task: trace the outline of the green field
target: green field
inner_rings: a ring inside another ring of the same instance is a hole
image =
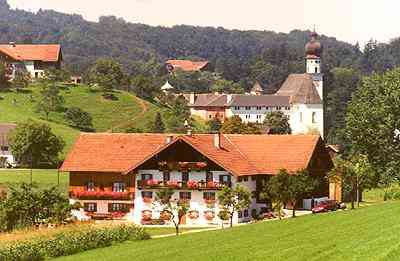
[[[68,190],[69,178],[68,173],[61,172],[59,176],[57,170],[53,169],[48,170],[38,169],[32,169],[32,177],[33,183],[37,184],[40,187],[50,187],[59,185],[60,189],[65,192]],[[31,180],[30,170],[26,169],[0,169],[0,187],[4,187],[10,185],[17,184],[25,182],[30,184]]]
[[[400,202],[389,202],[361,208],[357,210],[306,216],[281,221],[265,222],[225,230],[211,231],[166,238],[154,239],[142,242],[130,242],[106,248],[90,251],[72,256],[60,258],[59,260],[176,260],[396,260],[400,253],[400,234],[397,229],[400,229],[398,218],[400,214]]]
[[[144,128],[149,120],[153,120],[155,113],[161,109],[152,104],[140,99],[129,93],[122,91],[115,91],[116,100],[106,100],[101,96],[101,92],[95,91],[86,86],[74,86],[67,88],[62,88],[61,93],[65,100],[65,107],[78,107],[90,113],[93,118],[93,125],[97,132],[102,132],[114,130],[119,131],[127,127],[131,127]],[[39,98],[40,94],[40,87],[33,85],[22,92],[17,92],[14,90],[0,93],[0,122],[11,122],[16,123],[24,121],[30,118],[46,122],[50,124],[55,133],[63,137],[67,145],[64,151],[64,155],[69,149],[78,135],[79,131],[68,126],[63,117],[63,112],[56,112],[50,113],[49,122],[46,121],[44,115],[36,112],[36,102]]]

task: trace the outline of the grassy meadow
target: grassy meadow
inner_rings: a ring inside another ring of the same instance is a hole
[[[93,124],[96,132],[104,132],[113,130],[120,131],[124,128],[129,127],[144,128],[149,121],[154,119],[155,113],[161,109],[157,106],[140,99],[129,93],[122,91],[115,91],[116,100],[107,100],[102,97],[101,92],[92,89],[84,85],[65,88],[61,88],[61,94],[65,100],[65,108],[72,107],[78,107],[90,113],[93,119]],[[30,118],[48,123],[56,134],[63,137],[67,145],[64,151],[64,156],[70,148],[79,134],[79,130],[69,127],[63,117],[63,112],[54,112],[50,113],[48,122],[45,118],[45,115],[41,114],[36,111],[36,103],[40,96],[40,89],[38,85],[33,85],[21,92],[14,90],[0,93],[0,122],[18,123],[26,120]]]
[[[311,215],[279,221],[264,222],[222,230],[182,235],[178,237],[159,238],[141,242],[129,242],[106,248],[94,250],[71,256],[57,259],[61,261],[94,260],[98,261],[113,260],[240,260],[396,260],[400,253],[400,233],[396,232],[400,227],[398,220],[400,213],[400,202],[387,202],[357,209],[353,211],[348,210],[315,215]]]

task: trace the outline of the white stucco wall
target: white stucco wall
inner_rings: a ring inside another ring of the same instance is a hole
[[[11,148],[9,147],[8,146],[8,150],[2,150],[0,147],[0,158],[6,158],[6,163],[11,164],[9,165],[14,165],[16,163],[15,160],[15,159],[11,152]],[[2,166],[0,166],[0,167],[4,167]]]
[[[288,108],[284,107],[280,107],[280,109],[275,106],[268,107],[264,106],[261,107],[261,109],[257,110],[257,107],[253,106],[250,107],[250,109],[246,109],[246,107],[242,106],[238,107],[240,108],[230,107],[226,109],[226,113],[227,117],[231,117],[236,115],[240,117],[242,120],[242,122],[249,123],[249,122],[254,123],[261,123],[264,121],[266,113],[270,112],[279,111],[283,112],[285,115],[290,116],[290,107]]]
[[[44,70],[39,70],[35,68],[34,63],[33,61],[26,61],[24,62],[26,69],[30,75],[32,79],[35,79],[36,77],[36,73],[38,74],[38,78],[40,78],[44,76]]]
[[[289,120],[292,131],[292,134],[305,134],[310,132],[310,130],[318,130],[322,137],[324,136],[323,129],[324,124],[323,111],[323,105],[321,104],[311,105],[301,104],[293,105],[292,111]],[[315,123],[313,123],[312,118],[314,112],[315,114]]]
[[[223,222],[217,216],[220,210],[217,198],[218,190],[176,190],[172,198],[175,199],[179,199],[179,192],[191,192],[190,206],[189,211],[199,211],[199,219],[191,220],[187,214],[186,221],[186,225],[198,226],[215,225],[219,225]],[[135,194],[134,206],[135,205],[133,216],[133,222],[137,224],[141,224],[142,216],[142,211],[147,210],[152,211],[152,218],[159,218],[162,209],[154,203],[147,203],[143,202],[142,191],[152,191],[154,200],[157,189],[145,189],[141,190],[137,187]],[[162,181],[164,175],[158,170],[139,170],[137,177],[137,180],[141,180],[141,174],[152,174],[154,179]],[[215,192],[216,196],[216,203],[211,207],[204,202],[203,195],[204,192]],[[199,172],[193,171],[189,173],[189,180],[198,181],[206,181],[206,172],[204,171]],[[170,181],[181,181],[181,172],[175,171],[170,172]],[[212,171],[213,175],[213,179],[215,182],[219,182],[219,175],[229,175],[229,173],[225,171]],[[215,214],[215,218],[210,221],[205,218],[204,213],[206,211],[213,211]],[[233,220],[234,224],[238,223],[237,213],[236,213]],[[235,186],[235,178],[231,176],[232,185]]]

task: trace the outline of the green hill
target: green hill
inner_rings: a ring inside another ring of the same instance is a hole
[[[349,211],[305,216],[281,221],[265,222],[223,230],[148,240],[140,242],[129,242],[102,249],[94,250],[71,256],[58,259],[59,260],[133,260],[163,260],[299,260],[397,260],[400,253],[399,241],[400,237],[398,217],[400,213],[400,202],[391,202]]]
[[[122,91],[115,91],[116,100],[107,100],[102,97],[100,93],[86,86],[72,86],[74,87],[64,88],[60,91],[65,100],[65,107],[78,107],[90,113],[93,118],[93,124],[96,132],[117,131],[121,131],[128,127],[134,127],[143,129],[149,121],[154,119],[154,116],[157,111],[163,111],[160,107],[140,99],[129,93]],[[56,134],[62,136],[66,142],[65,152],[69,150],[75,139],[79,135],[79,130],[71,128],[64,120],[62,112],[54,112],[50,114],[48,122],[45,119],[44,115],[36,112],[36,102],[40,96],[38,86],[33,85],[22,92],[17,92],[14,90],[0,93],[0,122],[23,122],[29,118],[49,123]]]

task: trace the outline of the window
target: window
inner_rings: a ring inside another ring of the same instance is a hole
[[[109,206],[109,212],[127,212],[128,210],[127,205],[123,203],[110,203]]]
[[[163,172],[163,181],[166,182],[170,180],[170,173],[168,172]]]
[[[255,176],[251,176],[251,180],[254,181],[256,181],[257,177]]]
[[[187,182],[189,179],[189,173],[187,172],[182,172],[182,182]]]
[[[239,183],[242,182],[242,177],[241,176],[237,178],[237,182]]]
[[[149,191],[142,191],[141,195],[142,193],[142,198],[152,198],[153,196],[153,192]]]
[[[229,175],[220,175],[219,178],[220,183],[227,184],[225,185],[230,185],[231,181],[231,176]]]
[[[246,182],[248,181],[248,176],[243,176],[243,181]]]
[[[268,106],[266,106],[266,110],[270,110],[270,107]]]
[[[245,106],[245,110],[251,110],[251,106]]]
[[[126,184],[123,182],[116,182],[114,183],[113,184],[113,192],[125,192],[126,188]]]
[[[236,110],[240,110],[240,106],[235,106],[234,109]]]
[[[152,178],[152,174],[142,174],[141,177],[142,180],[151,180]]]
[[[312,112],[312,123],[316,123],[316,112]]]
[[[315,67],[315,73],[318,73],[318,67]]]
[[[213,181],[213,173],[211,172],[206,172],[206,182]]]
[[[95,191],[95,183],[93,181],[89,181],[86,186],[87,191]]]
[[[215,200],[216,196],[215,192],[204,192],[203,195],[203,199],[208,200]]]
[[[257,106],[256,109],[258,110],[262,110],[262,107],[261,106]]]
[[[262,117],[262,115],[257,115],[256,117],[257,119],[261,119]]]
[[[276,106],[276,110],[281,110],[283,108],[280,106]]]
[[[244,212],[244,217],[248,217],[249,216],[248,209],[245,209]]]
[[[9,147],[7,146],[1,146],[0,149],[2,151],[8,151],[9,149]]]
[[[304,122],[303,121],[303,114],[304,113],[300,112],[300,123]]]
[[[190,200],[191,198],[191,192],[180,192],[179,194],[179,198],[182,200]]]
[[[238,218],[241,219],[243,217],[242,212],[243,211],[238,211]]]
[[[252,217],[257,217],[257,209],[252,209],[251,213]]]
[[[251,198],[256,198],[257,196],[257,192],[256,191],[252,191],[251,194]]]
[[[251,117],[251,115],[245,115],[246,120],[247,119],[250,119]]]
[[[95,203],[84,203],[84,210],[88,212],[96,212],[97,210],[97,204]]]
[[[290,110],[290,107],[288,106],[285,107],[286,110]]]

